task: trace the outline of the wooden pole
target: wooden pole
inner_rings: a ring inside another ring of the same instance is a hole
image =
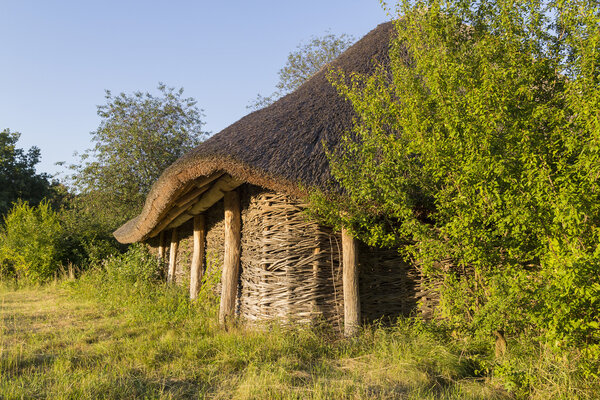
[[[317,295],[319,288],[319,278],[320,256],[320,245],[318,242],[313,250],[313,254],[315,258],[312,264],[313,271],[312,272],[312,284],[313,286],[311,290],[312,292],[311,308],[312,318],[317,319],[320,315],[320,311],[318,306]]]
[[[359,284],[358,263],[358,256],[357,241],[349,233],[346,229],[342,229],[343,274],[344,319],[344,336],[353,336],[358,332],[360,325],[360,316],[361,312],[360,307]]]
[[[159,243],[158,252],[158,256],[161,261],[164,260],[165,254],[164,232],[165,231],[161,231],[159,237]]]
[[[179,242],[178,241],[177,230],[175,227],[172,231],[170,248],[169,255],[169,264],[167,280],[168,282],[172,282],[175,280],[176,268],[177,255],[178,247]]]
[[[203,214],[201,214],[194,217],[193,244],[193,252],[190,273],[190,299],[193,300],[197,299],[203,275],[203,267],[205,255],[205,218]]]
[[[237,294],[238,286],[241,246],[241,215],[239,194],[235,191],[230,191],[224,193],[225,225],[224,256],[224,260],[221,283],[222,287],[221,293],[219,317],[219,321],[221,325],[226,325],[229,320],[231,320],[235,312],[235,302]]]

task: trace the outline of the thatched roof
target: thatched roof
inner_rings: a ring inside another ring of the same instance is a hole
[[[226,173],[229,179],[221,189],[245,182],[299,196],[303,195],[303,188],[317,187],[328,188],[332,180],[323,142],[332,149],[338,144],[342,134],[351,128],[353,113],[351,105],[340,96],[327,80],[327,74],[330,67],[348,72],[370,73],[378,62],[387,64],[390,38],[394,23],[389,22],[380,25],[347,50],[328,66],[317,73],[295,91],[269,106],[248,115],[207,140],[167,168],[151,189],[142,212],[117,230],[114,235],[122,244],[143,240],[157,233],[157,228],[169,212],[175,208],[173,204],[177,199],[179,207],[189,204],[179,200],[183,194],[193,192],[192,187],[202,192],[203,184],[197,182],[215,174]],[[218,200],[218,196],[213,193],[210,198]]]

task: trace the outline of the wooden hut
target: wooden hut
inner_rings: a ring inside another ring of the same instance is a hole
[[[327,70],[321,70],[294,92],[267,107],[252,113],[207,140],[172,164],[153,185],[141,214],[118,229],[114,235],[122,243],[145,241],[156,248],[162,258],[169,252],[168,279],[173,280],[188,274],[191,298],[196,297],[200,276],[210,262],[222,268],[220,321],[237,316],[250,322],[275,319],[300,322],[324,320],[343,328],[347,334],[353,334],[361,321],[407,314],[415,310],[418,298],[425,294],[419,291],[419,275],[416,269],[403,262],[394,251],[369,248],[343,232],[336,232],[307,219],[303,212],[306,189],[312,187],[327,188],[333,183],[323,144],[334,148],[344,132],[351,128],[353,113],[351,105],[340,96],[327,80]],[[331,67],[364,73],[371,71],[377,63],[388,64],[388,52],[393,23],[385,23],[376,28],[332,62]]]

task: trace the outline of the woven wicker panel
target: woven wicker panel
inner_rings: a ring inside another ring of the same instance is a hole
[[[176,263],[175,282],[180,285],[189,286],[189,277],[193,246],[193,221],[190,220],[177,228],[179,241]],[[168,236],[170,239],[170,230]]]
[[[242,244],[242,262],[240,308],[240,315],[250,322],[277,319],[284,322],[306,323],[318,320],[325,320],[338,326],[343,312],[343,306],[341,292],[340,244],[339,237],[304,217],[302,205],[289,196],[271,192],[263,192],[250,197],[246,215],[243,221]]]
[[[416,268],[403,261],[397,251],[374,248],[361,244],[359,248],[359,285],[361,300],[361,312],[364,321],[371,322],[375,320],[393,321],[400,316],[407,316],[413,314],[417,309],[417,295],[419,288],[420,274]]]
[[[451,273],[451,270],[457,271],[450,259],[445,259],[437,262],[436,269],[438,269],[440,275],[427,277],[420,275],[417,297],[419,304],[419,311],[424,319],[430,319],[439,318],[440,316],[435,314],[440,302],[440,291],[443,280],[443,275]]]
[[[223,201],[220,201],[204,212],[206,220],[206,259],[212,261],[206,265],[216,265],[220,268],[222,266],[224,258],[224,212]]]

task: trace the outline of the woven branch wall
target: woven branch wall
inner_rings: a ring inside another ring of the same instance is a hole
[[[249,322],[274,319],[286,322],[306,323],[317,320],[325,320],[339,327],[343,311],[340,257],[341,243],[338,236],[305,217],[302,205],[285,195],[271,192],[263,192],[250,196],[247,212],[243,220],[242,241],[242,251],[241,294],[239,304],[239,313]]]
[[[420,273],[415,267],[402,260],[397,251],[369,247],[361,243],[359,247],[359,285],[362,317],[364,321],[369,322],[380,320],[387,322],[392,322],[399,317],[414,314],[418,309],[417,303],[419,291]]]

